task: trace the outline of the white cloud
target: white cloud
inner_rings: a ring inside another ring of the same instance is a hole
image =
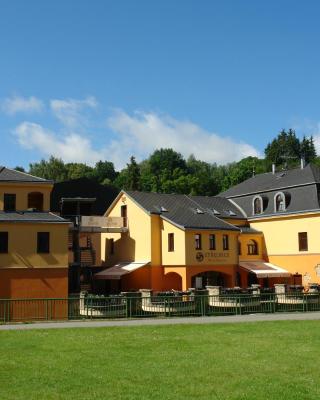
[[[83,125],[87,125],[87,118],[85,114],[85,109],[92,109],[96,108],[98,104],[94,96],[89,96],[83,100],[71,99],[63,99],[65,100],[58,99],[54,99],[50,101],[50,107],[53,114],[62,124],[69,128],[73,129],[79,127]]]
[[[181,121],[165,115],[160,115],[153,112],[138,112],[131,116],[121,110],[117,110],[108,120],[108,125],[119,136],[111,144],[113,160],[116,165],[123,164],[128,159],[130,155],[134,155],[139,159],[144,157],[156,149],[161,148],[172,148],[187,157],[193,153],[197,159],[209,162],[215,162],[219,164],[236,161],[248,156],[261,156],[256,148],[243,142],[238,142],[229,137],[221,136],[213,132],[210,132],[191,122],[187,121]]]
[[[7,98],[2,101],[1,107],[2,111],[9,115],[13,115],[20,112],[27,113],[38,113],[44,110],[44,103],[39,99],[33,96],[29,97],[30,98],[25,98],[21,96],[13,96]]]
[[[107,120],[106,141],[103,147],[96,148],[89,138],[88,129],[94,122],[91,111],[96,108],[98,103],[94,97],[88,97],[83,100],[70,99],[60,100],[55,99],[50,101],[50,108],[52,113],[62,124],[62,129],[58,132],[54,132],[37,123],[26,121],[17,126],[14,132],[20,145],[25,148],[35,150],[43,156],[48,156],[52,155],[61,158],[67,162],[82,162],[92,164],[102,159],[113,161],[117,169],[123,168],[132,154],[140,161],[152,153],[155,149],[164,148],[172,148],[187,157],[192,153],[198,159],[213,163],[224,164],[228,162],[237,161],[248,156],[260,156],[259,152],[252,146],[246,143],[236,141],[230,137],[226,137],[206,130],[191,122],[178,120],[169,116],[153,112],[137,112],[131,115],[122,110],[115,110]],[[113,139],[110,139],[110,130],[114,132]]]
[[[74,133],[66,134],[60,137],[38,124],[29,122],[24,122],[17,126],[14,132],[18,139],[20,145],[25,148],[39,151],[44,156],[54,156],[62,159],[67,162],[83,162],[91,165],[100,160],[105,158],[104,152],[97,151],[93,149],[90,140],[78,134]]]

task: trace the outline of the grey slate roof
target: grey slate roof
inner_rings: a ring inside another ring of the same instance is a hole
[[[164,194],[129,191],[124,192],[145,210],[150,213],[159,214],[163,219],[171,222],[176,225],[186,229],[191,229],[234,230],[238,231],[240,229],[217,217],[209,207],[221,205],[233,210],[241,219],[243,216],[239,210],[226,199],[210,200],[210,198],[193,196],[170,194]],[[224,214],[222,207],[221,214]]]
[[[29,211],[21,212],[8,212],[0,211],[0,222],[22,222],[45,223],[70,223],[64,219],[59,216],[49,212],[27,212]]]
[[[319,211],[320,207],[319,201],[320,181],[320,168],[314,165],[308,164],[304,169],[299,168],[286,171],[277,172],[276,174],[268,173],[258,175],[247,180],[229,189],[220,195],[232,200],[245,212],[248,217],[259,218],[275,215],[284,215],[296,213],[312,212]],[[276,212],[274,200],[277,192],[282,192],[286,198],[286,211]],[[264,209],[262,214],[253,215],[253,200],[257,194],[263,199]]]
[[[220,194],[220,196],[230,198],[247,194],[263,192],[271,190],[278,190],[294,186],[301,185],[320,183],[320,168],[309,163],[304,169],[298,168],[290,170],[279,171],[274,174],[272,172],[260,174],[248,179],[245,181],[231,188]]]
[[[53,183],[53,181],[48,180],[30,175],[26,173],[10,169],[3,166],[0,166],[0,182],[17,182],[48,183]]]

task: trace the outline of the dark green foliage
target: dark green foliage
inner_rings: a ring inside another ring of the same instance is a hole
[[[25,172],[25,169],[21,166],[17,166],[13,169],[20,172]]]
[[[107,185],[111,184],[119,190],[140,190],[148,192],[188,194],[195,195],[215,195],[226,190],[230,187],[238,184],[254,175],[270,171],[272,162],[284,168],[295,167],[300,164],[300,157],[304,158],[306,163],[312,162],[320,166],[320,160],[317,156],[313,138],[304,137],[300,140],[293,129],[282,130],[279,134],[265,149],[265,159],[260,159],[256,157],[246,157],[240,161],[218,166],[214,163],[205,162],[197,159],[192,155],[186,160],[180,153],[168,148],[163,148],[156,150],[146,159],[139,163],[132,156],[124,169],[119,172],[115,171],[113,163],[108,161],[99,161],[92,167],[79,163],[70,163],[66,164],[60,159],[52,157],[47,161],[42,160],[38,163],[30,164],[30,173],[34,175],[59,182],[70,179],[87,178],[92,179],[99,183]]]
[[[301,141],[297,137],[295,131],[292,129],[287,130],[289,131],[282,130],[276,138],[272,142],[268,144],[265,150],[266,161],[269,166],[274,163],[278,166],[289,167],[293,167],[298,165],[301,158],[304,158],[307,163],[314,161],[316,157],[316,152],[312,135],[309,139],[304,136]]]
[[[29,167],[29,174],[40,177],[46,179],[50,179],[56,182],[64,181],[68,179],[68,171],[66,166],[63,161],[52,156],[47,162],[43,159],[38,163],[31,163]]]
[[[48,161],[43,159],[37,163],[31,163],[29,167],[29,173],[36,176],[53,180],[56,182],[60,182],[68,180],[72,180],[82,178],[87,178],[92,179],[102,184],[109,184],[113,182],[118,174],[115,170],[112,162],[106,161],[100,161],[96,163],[95,167],[91,167],[83,163],[65,163],[61,160],[52,156]]]
[[[112,183],[116,178],[118,174],[115,170],[114,168],[114,164],[112,162],[108,161],[100,161],[95,164],[94,173],[94,177],[99,183],[106,184]]]
[[[136,158],[132,156],[130,159],[130,163],[127,166],[126,183],[125,181],[126,189],[131,190],[140,190],[140,168],[135,159]]]

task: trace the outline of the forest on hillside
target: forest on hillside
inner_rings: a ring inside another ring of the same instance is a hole
[[[282,130],[266,147],[264,151],[265,157],[260,159],[256,157],[247,157],[239,161],[221,165],[206,162],[196,159],[192,154],[186,159],[179,153],[169,148],[163,148],[156,150],[146,159],[138,164],[132,155],[125,168],[120,171],[116,171],[112,162],[103,160],[96,163],[94,167],[81,163],[65,163],[60,159],[51,156],[49,160],[42,160],[36,163],[31,163],[27,172],[33,175],[59,182],[86,177],[104,185],[112,185],[118,189],[149,191],[164,193],[174,193],[198,195],[215,195],[257,174],[271,171],[272,163],[275,163],[278,169],[294,168],[300,164],[300,159],[304,158],[306,163],[312,162],[320,166],[320,158],[317,154],[312,137],[299,140],[294,130],[290,129],[288,131]],[[20,167],[16,167],[17,170],[25,170]]]

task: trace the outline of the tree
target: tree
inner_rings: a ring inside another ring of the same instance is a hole
[[[64,162],[60,159],[51,156],[48,162],[43,159],[38,163],[31,163],[29,166],[29,173],[32,175],[47,179],[53,180],[57,182],[67,180],[68,176],[68,172]]]
[[[268,144],[265,150],[266,161],[268,165],[269,164],[274,163],[279,166],[281,165],[286,166],[295,166],[300,159],[301,155],[301,146],[299,138],[297,138],[294,130],[290,128],[287,132],[283,129],[279,134],[272,142]]]
[[[20,172],[25,172],[25,171],[24,167],[20,166],[17,166],[13,169]]]
[[[308,163],[313,162],[316,158],[317,156],[315,147],[312,135],[309,139],[304,136],[300,144],[300,157],[304,158],[305,162]]]
[[[114,164],[111,162],[107,161],[103,161],[99,160],[95,165],[94,172],[94,176],[97,181],[104,184],[111,183],[115,180],[118,175],[114,168]]]
[[[94,169],[82,163],[67,163],[69,164],[65,164],[65,165],[67,172],[67,179],[70,180],[82,178],[84,177],[93,179],[94,173]]]
[[[131,190],[140,190],[141,185],[140,184],[140,177],[141,177],[140,173],[140,169],[135,159],[135,157],[131,156],[130,161],[127,165],[126,187],[126,189]]]

